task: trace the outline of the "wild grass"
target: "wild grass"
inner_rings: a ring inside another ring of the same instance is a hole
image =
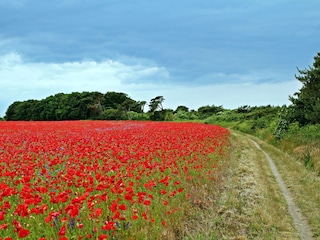
[[[320,175],[320,124],[316,125],[312,125],[300,127],[296,124],[291,124],[288,130],[284,135],[282,139],[278,143],[282,149],[292,155],[296,159],[300,162],[309,170],[314,171],[319,177]]]
[[[302,162],[295,161],[289,154],[286,154],[272,146],[261,142],[261,147],[267,151],[273,159],[284,181],[292,194],[295,201],[298,206],[306,216],[312,229],[313,234],[315,239],[320,239],[320,220],[319,216],[320,208],[320,178],[315,172],[311,172],[303,166]]]

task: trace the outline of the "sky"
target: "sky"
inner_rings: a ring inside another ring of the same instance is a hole
[[[209,105],[222,106],[227,109],[233,109],[245,105],[253,106],[290,104],[288,97],[301,89],[301,84],[294,76],[298,73],[297,68],[304,69],[312,65],[314,56],[320,51],[320,1],[316,0],[301,1],[295,0],[230,0],[226,1],[216,0],[94,0],[0,0],[0,116],[4,116],[9,105],[15,101],[22,101],[30,99],[42,99],[60,92],[66,93],[88,91],[97,91],[104,93],[109,91],[122,92],[137,101],[148,101],[157,96],[165,97],[164,107],[174,109],[181,104],[195,110],[202,106]]]

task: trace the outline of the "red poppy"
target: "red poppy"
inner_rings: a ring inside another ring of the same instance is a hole
[[[19,229],[18,233],[18,237],[21,238],[27,237],[30,233],[30,231],[26,229],[21,229],[23,228]]]
[[[58,236],[64,236],[66,233],[66,227],[64,224],[60,229],[58,234],[60,235]]]
[[[126,210],[126,205],[124,204],[120,204],[119,207],[120,210]]]
[[[111,221],[107,222],[109,221],[105,222],[105,225],[102,226],[103,231],[104,230],[108,230],[106,231],[111,230],[116,230],[115,222]]]
[[[144,200],[143,204],[147,206],[151,204],[151,201],[149,199],[145,199],[147,200]]]
[[[108,235],[104,234],[102,234],[97,238],[100,240],[104,240],[108,239]]]
[[[99,218],[99,217],[102,213],[102,208],[97,208],[96,210],[95,208],[94,216],[95,218]]]
[[[2,223],[4,224],[0,225],[0,230],[3,229],[4,229],[8,228],[8,224],[6,223]]]

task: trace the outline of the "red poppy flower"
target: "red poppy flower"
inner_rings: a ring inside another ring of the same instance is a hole
[[[64,225],[60,228],[59,232],[59,236],[64,236],[66,233],[66,226]]]
[[[3,229],[4,229],[8,228],[8,224],[6,223],[2,223],[4,224],[0,225],[0,230]]]
[[[102,234],[97,238],[100,240],[104,240],[108,239],[108,235],[104,234]]]
[[[95,218],[99,218],[99,217],[102,213],[102,208],[97,208],[96,210],[95,208],[94,216]]]
[[[18,237],[21,238],[27,237],[30,233],[30,231],[26,229],[22,229],[22,227],[18,232]]]
[[[147,206],[151,204],[151,201],[149,199],[145,199],[147,200],[144,200],[143,204]]]
[[[110,221],[109,222],[107,221],[103,227],[102,225],[102,229],[107,231],[110,230],[116,230],[115,223],[116,222]]]
[[[126,205],[124,204],[120,204],[119,207],[120,210],[126,210]]]

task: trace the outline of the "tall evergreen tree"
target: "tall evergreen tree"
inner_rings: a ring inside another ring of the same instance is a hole
[[[320,51],[314,58],[313,66],[309,66],[309,68],[302,70],[298,69],[299,75],[295,76],[303,85],[299,92],[294,93],[294,97],[290,96],[289,98],[292,103],[290,117],[292,121],[298,121],[301,126],[303,125],[320,123]]]

